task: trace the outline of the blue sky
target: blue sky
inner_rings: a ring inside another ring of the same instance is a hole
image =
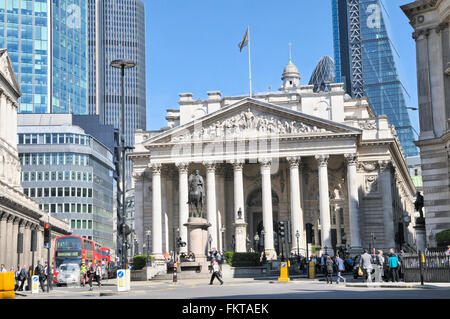
[[[292,58],[299,70],[302,84],[307,84],[312,72],[320,58],[325,55],[333,56],[331,13],[331,0],[190,0],[145,0],[146,12],[147,130],[158,129],[166,125],[166,109],[171,108],[178,109],[178,93],[191,92],[194,99],[207,99],[206,91],[220,90],[223,96],[248,94],[248,57],[246,48],[240,53],[237,45],[244,35],[247,25],[250,25],[252,70],[252,84],[254,92],[267,91],[269,86],[277,90],[281,85],[281,74],[289,59],[289,50],[288,43],[292,42]],[[400,57],[400,62],[397,66],[401,79],[411,98],[406,97],[408,106],[417,106],[415,43],[411,37],[412,29],[399,6],[412,1],[406,0],[389,0],[384,2],[390,18],[390,34]],[[417,111],[409,111],[413,126],[418,131]]]

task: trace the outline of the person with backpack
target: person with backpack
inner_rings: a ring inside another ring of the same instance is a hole
[[[34,271],[35,275],[39,277],[39,281],[42,291],[45,292],[44,284],[45,276],[44,272],[44,268],[40,263],[40,261],[37,261],[37,264]]]

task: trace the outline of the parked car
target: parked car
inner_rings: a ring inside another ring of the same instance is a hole
[[[66,285],[75,285],[79,286],[80,284],[80,266],[77,264],[73,263],[69,263],[67,264],[63,264],[59,267],[58,272],[58,274],[56,278],[56,284],[57,286]]]

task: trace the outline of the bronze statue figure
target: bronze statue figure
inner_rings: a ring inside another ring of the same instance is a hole
[[[188,180],[189,190],[188,204],[191,206],[190,212],[190,217],[203,217],[203,207],[205,195],[204,188],[204,181],[198,170],[194,170],[196,171],[190,175]],[[195,211],[193,210],[195,206]]]
[[[416,196],[416,200],[414,204],[415,208],[415,210],[419,212],[420,214],[420,218],[423,219],[423,212],[424,202],[424,198],[419,191],[417,191]]]

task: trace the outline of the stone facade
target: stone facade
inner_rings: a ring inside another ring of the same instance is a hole
[[[331,253],[344,248],[355,254],[372,245],[372,233],[376,248],[407,248],[415,245],[414,220],[414,201],[415,191],[395,129],[389,125],[386,116],[375,117],[366,99],[352,99],[344,93],[343,84],[331,84],[326,92],[314,93],[312,85],[303,86],[298,83],[300,78],[292,61],[287,68],[292,72],[283,73],[283,85],[278,91],[255,94],[251,97],[222,97],[220,91],[208,92],[208,99],[194,101],[190,93],[180,94],[179,110],[168,109],[168,127],[157,131],[137,131],[135,149],[130,157],[134,163],[135,199],[135,225],[138,238],[144,238],[144,229],[152,228],[151,252],[156,256],[173,250],[173,238],[179,236],[188,243],[181,251],[190,251],[187,229],[184,225],[189,217],[188,196],[188,176],[197,169],[205,180],[206,201],[204,207],[205,216],[211,225],[208,229],[210,240],[204,248],[208,250],[213,247],[223,251],[248,251],[251,247],[263,251],[273,260],[280,251],[276,230],[276,221],[289,221],[290,229],[284,249],[296,253],[298,248],[303,255],[314,250]],[[306,246],[306,223],[313,224],[314,235],[313,242]],[[297,231],[300,236],[297,248]]]
[[[17,149],[17,99],[22,95],[13,70],[12,65],[6,50],[0,50],[0,262],[8,268],[23,264],[30,265],[34,256],[34,261],[47,259],[47,252],[43,244],[43,225],[47,222],[51,224],[53,240],[60,235],[69,233],[69,225],[57,219],[50,217],[39,209],[39,205],[28,197],[23,194],[20,182],[20,167]],[[37,230],[37,250],[34,254],[30,251],[31,245],[31,234],[33,230]],[[17,253],[18,233],[23,233],[23,252],[18,259]]]
[[[450,0],[422,0],[410,3],[401,7],[410,20],[410,24],[414,28],[413,37],[416,43],[419,117],[420,121],[420,132],[419,141],[415,143],[420,149],[423,185],[424,207],[426,222],[426,235],[428,245],[432,247],[436,245],[435,234],[443,230],[450,229],[450,27]]]

